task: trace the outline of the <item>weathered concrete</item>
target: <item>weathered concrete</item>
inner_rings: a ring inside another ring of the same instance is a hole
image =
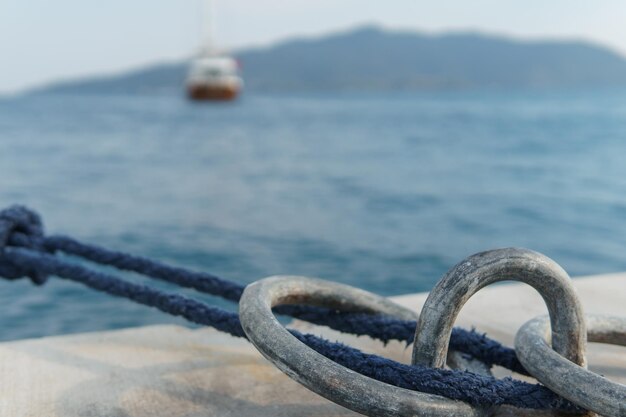
[[[143,328],[12,342],[0,344],[0,416],[23,417],[182,417],[233,416],[241,417],[332,416],[354,416],[358,415],[333,404],[300,386],[271,365],[245,341],[233,338],[208,329],[193,330],[174,326],[154,326]],[[460,313],[457,324],[466,327],[472,326],[511,346],[517,329],[530,318],[547,313],[544,302],[533,288],[519,284],[506,284],[486,288],[471,298]],[[626,316],[626,273],[574,279],[585,312]],[[591,344],[587,350],[590,369],[622,384],[626,384],[626,348]],[[411,362],[411,349],[393,342],[386,347],[365,337],[354,337],[296,322],[295,327],[349,343],[370,352],[378,353],[407,363]],[[395,302],[419,311],[428,294],[394,297]],[[517,410],[501,410],[500,415],[515,415]]]

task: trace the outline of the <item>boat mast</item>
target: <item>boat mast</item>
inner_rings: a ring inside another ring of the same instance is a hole
[[[214,5],[212,0],[202,0],[202,42],[201,49],[203,54],[208,55],[214,54],[216,50],[215,41],[215,30]]]

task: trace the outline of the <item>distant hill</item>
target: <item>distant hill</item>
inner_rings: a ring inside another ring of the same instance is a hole
[[[523,41],[474,33],[453,33],[438,35],[430,35],[413,32],[387,31],[372,27],[366,27],[351,31],[333,34],[321,38],[291,40],[266,48],[242,50],[235,53],[243,65],[246,89],[253,91],[386,90],[456,89],[467,88],[543,88],[607,86],[626,85],[626,59],[608,48],[582,41]],[[41,89],[36,92],[93,93],[147,93],[180,91],[187,69],[187,62],[158,65],[121,75],[101,77],[57,84]]]

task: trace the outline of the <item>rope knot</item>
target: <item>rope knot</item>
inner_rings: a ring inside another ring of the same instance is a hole
[[[7,248],[12,247],[22,247],[36,251],[45,251],[44,244],[44,231],[43,224],[39,215],[26,207],[18,205],[14,205],[0,211],[0,258],[2,261],[0,267],[0,275],[9,279],[17,279],[27,276],[37,285],[41,285],[45,283],[48,277],[36,270],[31,268],[21,268],[6,261],[11,259],[7,252]]]

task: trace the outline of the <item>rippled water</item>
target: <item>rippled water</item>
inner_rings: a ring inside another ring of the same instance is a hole
[[[596,93],[449,93],[421,95],[355,95],[247,96],[234,104],[192,105],[179,97],[43,96],[0,100],[0,206],[21,202],[41,212],[49,232],[69,234],[84,240],[247,282],[275,274],[302,274],[336,280],[387,295],[428,290],[447,269],[469,254],[494,247],[523,246],[546,253],[574,275],[626,270],[626,92]],[[0,282],[0,338],[6,339],[179,321],[151,309],[96,293],[56,278],[40,289],[26,282]]]

